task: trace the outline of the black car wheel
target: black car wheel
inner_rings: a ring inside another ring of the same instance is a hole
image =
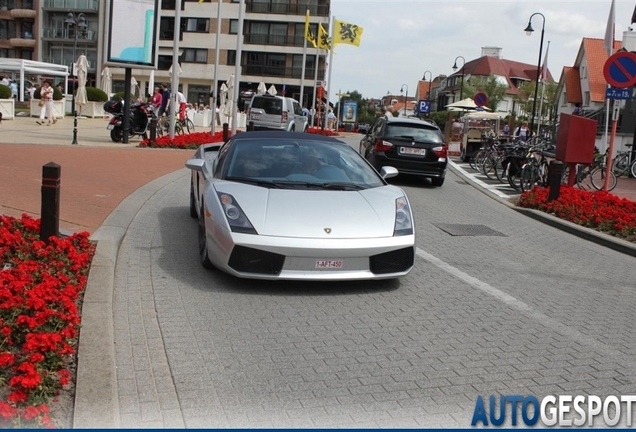
[[[204,211],[204,206],[202,204],[198,219],[198,230],[199,250],[199,254],[200,262],[203,267],[207,269],[212,269],[213,265],[209,258],[207,246],[207,242]]]
[[[123,130],[120,126],[115,126],[110,132],[111,140],[114,142],[121,142],[123,138]]]
[[[194,192],[192,184],[191,183],[190,190],[190,217],[195,218],[199,217],[198,216],[196,209],[195,199],[194,196]]]
[[[432,185],[438,187],[439,187],[443,186],[445,178],[431,178]]]

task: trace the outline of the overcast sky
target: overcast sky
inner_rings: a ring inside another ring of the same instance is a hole
[[[532,14],[538,12],[545,16],[545,32],[542,61],[549,41],[548,67],[555,80],[559,79],[563,67],[573,65],[583,37],[604,38],[612,0],[593,1],[573,0],[541,2],[517,0],[498,1],[448,0],[441,1],[421,0],[412,1],[398,0],[373,1],[367,0],[332,0],[332,13],[337,19],[364,27],[360,46],[337,45],[333,59],[332,86],[330,90],[330,100],[337,101],[336,92],[357,90],[366,98],[380,98],[388,93],[399,94],[403,83],[408,86],[409,97],[414,95],[417,83],[428,69],[434,77],[440,74],[450,75],[456,56],[463,56],[467,62],[481,56],[481,46],[501,46],[503,58],[536,65],[538,60],[542,19],[538,14],[532,18],[532,25],[535,31],[530,37],[524,31]],[[624,31],[630,26],[636,0],[615,0],[615,40],[622,40]]]

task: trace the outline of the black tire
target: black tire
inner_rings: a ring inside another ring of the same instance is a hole
[[[198,217],[194,195],[194,191],[191,183],[190,192],[190,217],[197,219]]]
[[[110,136],[112,141],[115,142],[121,142],[123,138],[123,129],[119,126],[115,126],[110,132]]]
[[[520,181],[521,191],[524,192],[531,190],[536,184],[538,180],[538,174],[537,170],[534,166],[530,165],[525,165],[521,171],[521,177]]]
[[[295,130],[295,125],[292,125],[290,129],[290,132],[294,132]]]
[[[187,131],[187,133],[194,133],[195,131],[195,127],[192,121],[188,117],[185,121],[185,128]]]
[[[484,159],[482,166],[482,172],[486,175],[488,179],[493,180],[497,179],[497,158],[492,155]]]
[[[431,178],[432,185],[438,187],[439,187],[443,186],[445,179],[446,178]]]
[[[199,256],[200,262],[203,267],[207,269],[211,269],[214,267],[212,263],[209,258],[207,246],[207,241],[205,223],[204,217],[203,203],[198,216],[198,240]]]
[[[630,172],[632,177],[636,177],[636,161],[635,161],[631,164],[630,168]]]
[[[606,176],[606,167],[600,167],[595,169],[590,172],[590,177],[592,185],[596,190],[603,190]],[[616,187],[617,181],[616,175],[610,170],[609,177],[608,191],[612,191]]]
[[[465,148],[462,148],[460,152],[460,159],[464,162],[469,162],[470,159],[471,158],[466,155],[466,151]]]
[[[617,157],[612,161],[612,172],[618,177],[619,177],[626,173],[630,169],[629,162],[629,155],[625,154]]]

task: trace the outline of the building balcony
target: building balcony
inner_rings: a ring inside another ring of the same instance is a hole
[[[70,10],[77,13],[82,12],[98,12],[99,8],[99,0],[43,0],[42,7],[47,10],[58,10],[66,12]]]
[[[47,56],[42,57],[42,62],[49,63],[66,66],[69,68],[69,74],[73,75],[72,74],[73,66],[74,61],[70,59],[57,57]],[[96,66],[95,68],[96,63],[95,59],[91,59],[90,57],[88,58],[89,64],[88,73],[96,73]]]
[[[35,19],[37,15],[37,11],[32,9],[13,9],[9,12],[11,13],[11,17],[15,19]]]
[[[283,46],[287,46],[304,47],[304,36],[302,35],[297,36],[283,35],[259,34],[252,34],[246,34],[244,40],[246,44],[268,45]],[[309,43],[307,47],[313,48]]]
[[[44,27],[42,35],[43,39],[47,39],[64,40],[70,42],[74,41],[74,28],[56,28]],[[93,30],[89,30],[81,34],[78,35],[78,42],[84,43],[87,42],[97,42],[97,32]]]
[[[328,17],[330,14],[328,5],[302,4],[282,3],[271,0],[267,2],[248,0],[246,2],[246,12],[251,13],[280,14],[305,16],[308,9],[311,16],[317,16]]]
[[[17,38],[11,38],[10,41],[11,46],[15,48],[33,48],[35,47],[37,42],[35,39]]]
[[[254,81],[259,81],[267,77],[275,77],[300,79],[302,74],[301,68],[287,67],[280,67],[264,65],[243,65],[242,72],[244,74],[243,79],[247,76],[251,75],[259,78]],[[313,79],[316,70],[312,68],[307,68],[305,71],[305,79]],[[318,71],[318,80],[325,80],[325,71],[320,69]]]

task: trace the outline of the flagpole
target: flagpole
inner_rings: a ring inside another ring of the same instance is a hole
[[[612,55],[613,51],[615,27],[615,2],[612,0],[604,40],[604,47],[607,51],[608,57]],[[606,107],[605,124],[603,139],[603,151],[608,149],[609,118],[610,116],[610,99],[606,98],[605,103]],[[608,82],[606,89],[611,87]],[[609,161],[611,161],[611,153],[609,156]],[[606,164],[610,166],[611,162]]]
[[[175,14],[174,33],[173,50],[172,73],[170,103],[170,108],[169,113],[170,117],[169,126],[169,135],[170,139],[174,139],[175,133],[176,120],[175,115],[177,112],[176,108],[178,104],[178,97],[179,71],[180,67],[179,62],[179,53],[180,23],[180,15],[182,0],[176,0],[175,5]]]
[[[332,16],[331,19],[330,34],[331,32],[331,47],[329,57],[329,63],[328,68],[329,66],[326,94],[327,106],[325,112],[324,125],[328,125],[327,121],[329,109],[330,92],[331,84],[332,84],[331,79],[333,68],[333,52],[335,47],[334,40],[335,42],[334,26],[335,20],[335,16]]]
[[[240,73],[241,69],[241,63],[243,40],[244,12],[245,14],[245,0],[240,0],[239,5],[239,14],[237,34],[237,48],[236,52],[234,89],[232,98],[233,98],[231,116],[231,136],[235,136],[237,128],[237,116],[239,93],[240,81],[241,77]]]
[[[305,107],[304,100],[303,101],[304,93],[304,88],[305,70],[306,66],[307,44],[307,39],[308,38],[304,37],[303,51],[302,62],[301,74],[300,85],[300,95],[299,100],[301,107]],[[306,20],[308,20],[310,11],[308,8],[306,11]]]
[[[315,63],[314,67],[315,71],[314,76],[314,87],[313,98],[312,109],[314,110],[314,114],[312,117],[311,122],[312,122],[311,126],[313,127],[314,125],[317,112],[316,109],[317,85],[318,77],[319,57],[320,49],[317,49]]]
[[[219,100],[218,93],[218,73],[220,58],[220,41],[221,19],[221,10],[222,0],[218,0],[217,17],[216,41],[215,56],[214,80],[213,97],[213,103],[211,107],[210,106],[212,120],[211,123],[211,134],[214,135],[216,126],[217,112],[216,113],[217,105]]]
[[[546,52],[543,62],[543,66],[541,72],[541,81],[542,87],[541,98],[539,106],[539,114],[537,130],[537,136],[540,136],[540,129],[542,117],[542,106],[544,98],[545,92],[545,82],[547,78],[547,58],[549,51],[550,41],[548,41]]]

